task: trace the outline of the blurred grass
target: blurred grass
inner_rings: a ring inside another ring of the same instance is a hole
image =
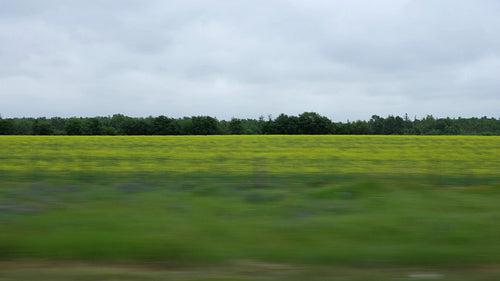
[[[249,260],[297,265],[319,266],[333,264],[340,266],[474,266],[500,263],[500,226],[499,137],[445,137],[253,136],[211,137],[1,137],[0,226],[0,260],[51,260],[103,262],[158,262],[172,266],[222,264],[228,261]]]
[[[122,186],[97,186],[83,185],[66,190],[64,186],[56,187],[45,185],[18,184],[10,189],[2,189],[2,205],[16,208],[1,210],[0,254],[3,259],[20,258],[43,258],[103,261],[137,260],[150,261],[162,261],[174,264],[219,262],[237,259],[249,259],[304,264],[362,264],[373,265],[484,264],[500,262],[500,226],[497,222],[500,217],[499,186],[441,187],[417,184],[401,186],[399,182],[362,181],[313,187],[299,186],[270,186],[258,189],[252,187],[228,188],[199,184],[186,189],[173,186],[151,186],[131,185],[137,190],[130,190]]]
[[[110,264],[97,264],[60,262],[56,263],[48,261],[36,262],[29,261],[17,262],[0,262],[0,280],[42,280],[59,281],[84,280],[88,281],[97,280],[101,281],[128,280],[132,281],[163,280],[187,281],[198,280],[204,281],[265,280],[314,280],[323,281],[328,280],[345,281],[414,280],[467,281],[497,281],[500,274],[500,267],[486,266],[473,268],[453,267],[436,268],[432,267],[387,267],[377,268],[369,267],[325,266],[305,266],[262,262],[247,260],[242,260],[218,265],[173,268],[155,264],[136,263]]]

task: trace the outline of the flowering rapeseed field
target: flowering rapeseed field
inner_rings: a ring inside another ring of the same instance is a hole
[[[147,177],[164,178],[198,176],[221,177],[244,177],[253,176],[257,170],[265,172],[267,176],[301,177],[347,175],[382,176],[386,177],[403,176],[439,175],[445,177],[460,177],[469,176],[480,178],[498,176],[500,169],[500,137],[454,136],[132,136],[101,137],[93,136],[81,137],[61,136],[0,136],[0,174],[3,178],[36,180],[79,179],[89,176],[93,179]]]

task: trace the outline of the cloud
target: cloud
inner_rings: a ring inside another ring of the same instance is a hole
[[[232,117],[257,118],[261,115],[298,114],[304,111],[316,111],[335,120],[369,119],[372,114],[384,115],[451,116],[498,116],[500,84],[496,76],[500,69],[500,38],[496,36],[500,27],[500,6],[497,1],[472,2],[468,1],[326,1],[322,0],[300,1],[132,1],[4,1],[0,10],[0,40],[9,44],[0,44],[0,113],[4,116],[90,116],[120,113],[137,116],[160,115],[178,117],[202,114],[227,119]]]

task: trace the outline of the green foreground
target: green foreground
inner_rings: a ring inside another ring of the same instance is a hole
[[[201,137],[0,137],[0,256],[0,280],[29,279],[30,272],[50,280],[71,280],[72,274],[61,269],[50,271],[47,265],[21,270],[22,265],[47,262],[69,263],[76,267],[78,262],[106,264],[154,264],[163,268],[190,268],[183,279],[168,275],[178,272],[138,269],[129,280],[154,280],[147,274],[166,274],[163,279],[194,280],[269,280],[251,275],[258,272],[275,272],[275,280],[294,280],[289,276],[318,276],[318,280],[378,280],[377,276],[391,278],[455,280],[496,280],[500,261],[500,137],[494,137],[253,136]],[[96,268],[88,265],[84,272],[97,272],[93,280],[112,280],[115,266]],[[334,273],[354,278],[324,279]],[[418,271],[433,272],[437,265],[439,274],[418,275]],[[385,272],[374,268],[393,268]],[[274,270],[282,266],[291,270]]]
[[[6,280],[79,281],[83,280],[88,281],[114,281],[118,280],[133,281],[154,281],[161,280],[190,281],[196,280],[205,281],[271,281],[282,280],[301,281],[305,280],[320,281],[350,281],[354,280],[365,281],[396,280],[485,281],[497,281],[500,274],[500,267],[490,266],[466,267],[410,267],[406,266],[388,267],[337,266],[305,265],[294,265],[278,263],[270,263],[244,260],[218,265],[182,267],[167,267],[156,264],[100,264],[53,262],[0,262],[0,280]]]

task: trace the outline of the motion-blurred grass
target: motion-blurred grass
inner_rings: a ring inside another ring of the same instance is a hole
[[[500,137],[408,137],[312,136],[200,136],[196,137],[1,137],[0,192],[0,260],[32,259],[104,261],[120,262],[133,261],[160,262],[175,265],[221,263],[234,260],[253,260],[297,264],[376,265],[463,265],[496,264],[500,262],[500,183],[498,179]]]

